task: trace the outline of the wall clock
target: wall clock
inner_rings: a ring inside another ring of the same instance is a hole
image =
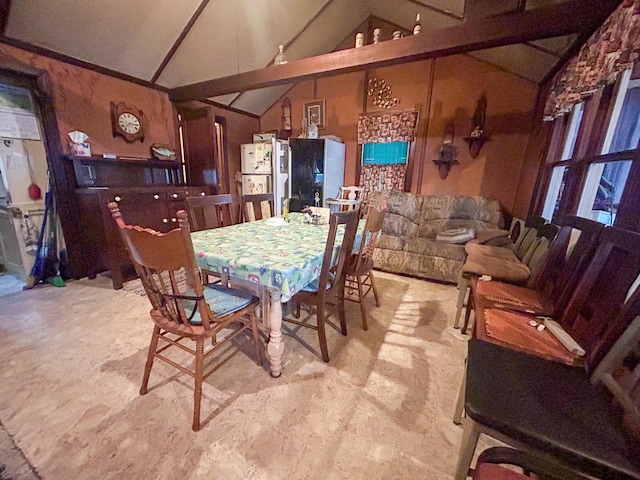
[[[131,142],[138,140],[144,141],[144,116],[143,111],[132,105],[128,105],[123,102],[116,104],[111,101],[111,114],[113,134],[114,137],[118,135],[122,136],[126,141]]]

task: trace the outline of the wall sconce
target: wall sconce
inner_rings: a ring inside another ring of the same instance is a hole
[[[445,128],[443,143],[440,148],[439,158],[432,161],[438,166],[439,175],[441,179],[446,179],[450,170],[451,166],[459,164],[456,158],[457,154],[457,148],[453,145],[454,129],[453,122],[448,122]]]
[[[491,136],[484,134],[484,127],[486,115],[487,100],[484,92],[478,100],[475,112],[472,119],[472,131],[469,137],[464,137],[464,139],[469,145],[469,154],[474,160],[479,154],[480,150],[485,142],[489,140]]]

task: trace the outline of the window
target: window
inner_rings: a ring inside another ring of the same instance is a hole
[[[560,205],[568,171],[567,165],[572,158],[583,117],[584,107],[584,103],[577,103],[571,111],[564,135],[564,140],[561,146],[561,151],[560,160],[566,164],[563,165],[558,162],[552,167],[552,171],[543,207],[542,217],[549,222],[552,222],[558,212]]]
[[[394,164],[406,164],[407,162],[409,151],[409,142],[392,142],[388,143],[365,143],[363,147],[363,164],[391,165]]]
[[[600,222],[606,225],[615,225],[617,217],[626,228],[640,229],[640,221],[636,221],[637,193],[626,186],[636,176],[636,163],[640,158],[640,64],[633,67],[620,73],[615,83],[606,85],[573,107],[569,115],[556,119],[550,140],[541,185],[543,195],[538,195],[535,213],[548,221],[557,221],[559,215],[572,214]]]
[[[396,141],[397,142],[379,143],[367,143],[363,144],[362,153],[362,167],[360,185],[364,187],[365,195],[373,191],[378,191],[396,189],[404,189],[405,179],[410,146],[410,142],[406,142]]]
[[[568,160],[572,157],[575,146],[580,125],[582,120],[584,109],[584,103],[580,103],[575,105],[570,115],[569,126],[565,140],[561,160]]]
[[[620,90],[615,103],[610,124],[605,139],[601,154],[605,154],[624,151],[634,149],[637,147],[640,136],[640,79],[630,80],[631,70],[626,70],[621,77]]]
[[[580,216],[598,221],[607,225],[613,225],[632,162],[631,160],[613,162],[595,163],[590,165],[577,213]]]
[[[553,167],[551,178],[544,205],[542,216],[547,222],[551,222],[556,215],[558,211],[566,179],[566,176],[568,169],[566,165],[562,166]]]
[[[617,211],[626,183],[632,163],[631,159],[620,158],[613,161],[598,162],[598,159],[590,165],[581,195],[577,215],[598,221],[607,225],[613,225]],[[636,149],[640,135],[640,79],[631,80],[631,70],[627,70],[621,76],[618,93],[613,104],[611,118],[605,134],[600,156],[610,155]]]

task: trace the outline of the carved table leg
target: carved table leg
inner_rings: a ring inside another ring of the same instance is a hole
[[[267,356],[270,362],[271,376],[275,378],[280,376],[282,367],[281,360],[284,349],[284,344],[282,338],[282,313],[281,296],[280,292],[271,290],[270,295],[269,324],[269,342],[267,345]]]

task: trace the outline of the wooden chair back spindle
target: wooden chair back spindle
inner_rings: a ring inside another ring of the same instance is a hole
[[[274,194],[248,194],[242,196],[242,201],[245,221],[254,221],[262,219],[270,218],[274,216]]]

